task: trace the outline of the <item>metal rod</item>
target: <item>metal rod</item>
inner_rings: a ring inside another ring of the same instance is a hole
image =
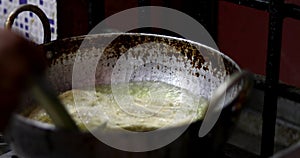
[[[288,18],[289,17],[300,20],[300,6],[299,6],[292,4],[285,4],[285,14]]]
[[[222,0],[220,1],[224,1],[240,5],[247,7],[248,7],[259,10],[265,11],[269,11],[268,8],[270,1],[266,0]],[[285,17],[289,17],[300,20],[300,6],[293,4],[281,4],[284,5],[284,9],[282,13]]]
[[[223,0],[221,1],[225,1],[240,5],[248,7],[253,8],[260,10],[267,11],[268,9],[269,4],[269,0]]]
[[[264,100],[264,104],[262,117],[263,117],[262,137],[261,144],[261,157],[269,157],[273,155],[274,149],[274,143],[275,129],[277,110],[278,86],[280,66],[281,43],[282,37],[283,14],[284,0],[270,0],[269,9],[269,23],[268,46],[267,54],[266,73],[265,91]]]

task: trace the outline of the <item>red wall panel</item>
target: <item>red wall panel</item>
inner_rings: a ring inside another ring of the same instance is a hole
[[[218,36],[218,43],[221,51],[229,56],[237,62],[241,67],[249,70],[255,73],[261,74],[265,74],[265,67],[267,47],[268,25],[268,13],[245,7],[222,1],[219,3]],[[280,80],[288,84],[300,87],[300,21],[285,17],[283,26],[281,59],[280,74]],[[288,2],[300,5],[300,0],[289,0]]]
[[[240,6],[226,2],[220,0],[219,7],[218,34],[218,44],[221,51],[229,56],[238,63],[241,67],[249,70],[255,73],[264,74],[265,68],[267,45],[268,23],[268,13],[245,7]]]
[[[298,20],[293,19],[289,18],[284,19],[283,32],[282,49],[281,56],[280,79],[284,82],[300,87],[300,21]]]

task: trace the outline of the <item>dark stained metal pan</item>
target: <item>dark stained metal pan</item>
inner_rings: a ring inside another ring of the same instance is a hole
[[[199,84],[199,87],[192,89],[198,94],[210,100],[213,93],[228,77],[237,72],[243,72],[240,68],[232,59],[220,52],[199,43],[183,39],[160,35],[137,33],[111,33],[109,34],[100,34],[81,36],[57,40],[40,45],[45,51],[48,58],[49,66],[46,77],[50,81],[53,88],[58,92],[62,92],[72,89],[72,87],[80,87],[91,84],[89,79],[84,80],[78,85],[74,85],[72,81],[73,77],[74,64],[79,55],[82,62],[99,57],[99,61],[96,71],[96,84],[110,84],[113,70],[121,56],[134,47],[148,43],[156,43],[153,45],[142,47],[140,51],[134,52],[136,57],[146,59],[150,57],[144,52],[150,52],[158,55],[164,53],[175,58],[170,67],[158,68],[156,64],[147,66],[142,70],[137,72],[132,76],[131,81],[152,80],[164,82],[187,89],[193,88],[188,84],[183,82],[186,77],[194,78]],[[151,157],[172,158],[193,157],[198,154],[201,157],[215,157],[220,156],[220,151],[234,125],[234,120],[238,115],[243,101],[250,87],[247,83],[248,75],[241,73],[242,74],[230,89],[226,88],[225,101],[226,105],[216,123],[206,136],[199,138],[198,132],[203,120],[196,121],[192,123],[182,135],[173,142],[167,145],[162,148],[146,152],[128,152],[119,150],[106,145],[97,139],[89,132],[67,131],[58,129],[53,126],[30,120],[23,116],[18,114],[14,115],[6,136],[11,145],[16,152],[24,157],[37,158],[43,157],[48,158],[53,157],[60,158],[73,157],[71,158],[88,157]],[[109,45],[104,47],[102,42],[113,39]],[[50,36],[46,27],[46,32],[45,41],[48,41]],[[24,102],[28,111],[32,102]],[[163,131],[172,133],[174,129],[170,128]],[[13,18],[10,18],[9,26],[12,24]]]

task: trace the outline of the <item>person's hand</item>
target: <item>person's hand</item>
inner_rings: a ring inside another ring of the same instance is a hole
[[[44,53],[39,47],[8,30],[0,29],[0,132],[4,128],[11,114],[18,103],[19,103],[20,97],[25,88],[27,84],[27,78],[32,75],[41,74],[46,66],[45,62]]]

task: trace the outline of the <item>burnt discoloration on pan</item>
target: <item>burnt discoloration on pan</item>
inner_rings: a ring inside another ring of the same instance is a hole
[[[239,70],[239,67],[229,58],[224,55],[198,43],[192,42],[187,40],[165,36],[133,33],[121,33],[117,34],[100,34],[76,37],[55,41],[44,45],[44,49],[51,54],[51,58],[49,59],[50,67],[48,75],[53,84],[55,89],[61,92],[72,88],[72,75],[73,67],[76,57],[79,56],[81,60],[94,59],[99,58],[99,60],[95,76],[96,80],[96,84],[110,84],[111,74],[121,56],[129,52],[136,58],[143,58],[144,61],[151,61],[148,64],[144,63],[144,68],[146,68],[144,74],[147,80],[151,80],[152,77],[146,74],[153,74],[155,76],[162,76],[157,78],[158,80],[179,86],[179,80],[186,80],[186,76],[193,76],[199,79],[200,85],[199,90],[199,94],[209,98],[212,91],[221,84],[227,75]],[[164,54],[173,58],[167,61],[166,61],[172,68],[154,63],[160,60],[149,60],[150,53],[159,54]],[[132,81],[136,81],[140,78],[138,74],[134,73],[131,77]],[[90,83],[88,79],[83,79],[82,85]],[[141,47],[136,52],[131,50],[136,47]],[[148,43],[155,43],[149,47]],[[108,41],[113,41],[106,45],[105,45]],[[103,50],[103,55],[99,55]],[[176,57],[176,62],[172,59]],[[146,69],[150,65],[151,69]],[[121,71],[119,68],[117,71]]]
[[[62,60],[61,55],[64,54],[69,57],[69,54],[74,55],[79,48],[83,49],[98,48],[100,49],[104,46],[100,44],[107,40],[117,37],[109,44],[104,53],[109,55],[106,57],[119,57],[129,49],[141,44],[152,42],[163,43],[175,48],[179,52],[181,52],[181,55],[185,55],[190,62],[190,64],[194,67],[198,69],[202,68],[208,72],[209,68],[203,65],[205,61],[209,61],[214,58],[215,60],[221,55],[216,53],[209,50],[204,50],[198,45],[184,40],[158,36],[153,35],[133,34],[114,34],[110,35],[96,35],[82,36],[76,37],[60,40],[46,44],[43,48],[48,52],[49,50],[52,54],[51,62],[58,62],[54,60]],[[231,74],[237,70],[237,65],[234,64],[222,55],[221,54],[222,58],[215,64],[211,66],[217,69],[216,71],[222,69],[224,64],[226,70],[226,74]],[[86,44],[81,47],[82,42],[84,39]],[[119,48],[123,48],[122,50]]]

